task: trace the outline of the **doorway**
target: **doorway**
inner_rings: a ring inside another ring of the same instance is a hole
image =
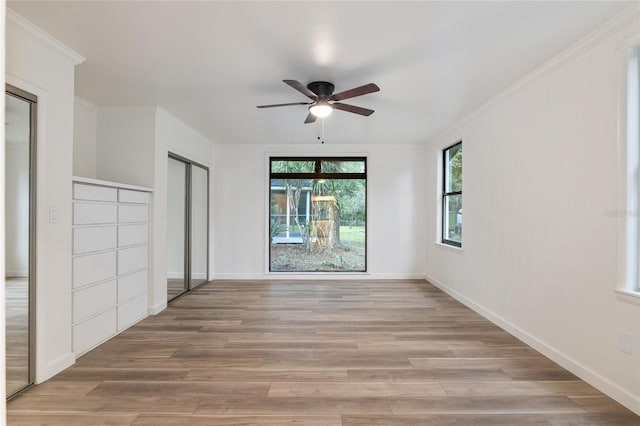
[[[5,348],[6,364],[6,394],[9,399],[33,384],[34,367],[35,281],[35,204],[36,160],[36,124],[37,102],[36,96],[10,85],[6,85],[5,94],[5,322],[6,344]]]
[[[209,252],[209,171],[206,167],[169,152],[167,179],[167,246],[168,250],[167,273],[167,300],[170,301],[206,282],[208,278]]]

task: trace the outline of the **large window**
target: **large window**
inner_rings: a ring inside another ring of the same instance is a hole
[[[441,238],[443,243],[459,247],[462,245],[462,155],[462,141],[443,150],[443,181],[442,204],[442,234]]]
[[[269,270],[273,272],[366,272],[366,159],[349,157],[324,157],[320,158],[298,157],[271,157],[270,162],[270,190],[269,227],[270,253]]]

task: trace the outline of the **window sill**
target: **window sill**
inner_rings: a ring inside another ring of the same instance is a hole
[[[627,290],[615,289],[617,300],[624,302],[640,306],[640,292],[636,291],[631,291]]]
[[[458,254],[463,254],[464,252],[463,248],[454,246],[440,242],[435,242],[436,247]]]

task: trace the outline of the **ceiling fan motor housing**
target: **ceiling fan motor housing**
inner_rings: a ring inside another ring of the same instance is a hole
[[[326,101],[332,95],[334,90],[334,86],[332,83],[324,81],[315,81],[317,82],[312,82],[307,85],[307,88],[317,95],[320,101]]]

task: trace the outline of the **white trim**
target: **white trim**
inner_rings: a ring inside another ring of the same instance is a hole
[[[364,273],[353,272],[353,273],[320,272],[298,273],[276,273],[265,274],[246,274],[240,273],[236,274],[232,273],[226,274],[215,274],[212,280],[235,280],[272,281],[272,280],[285,281],[293,280],[300,281],[317,281],[334,280],[353,281],[358,280],[363,281],[386,280],[425,280],[424,274],[386,274]]]
[[[617,210],[615,217],[617,222],[618,246],[616,297],[620,301],[638,305],[634,298],[638,290],[640,271],[640,225],[638,216],[640,200],[640,184],[637,173],[640,168],[640,137],[637,119],[638,110],[640,106],[640,90],[637,80],[640,62],[640,33],[636,32],[622,41],[616,52],[619,79],[618,84],[617,160],[618,176]]]
[[[615,290],[617,299],[620,301],[640,306],[640,292],[618,289]]]
[[[580,54],[588,49],[608,35],[640,18],[640,4],[634,4],[627,9],[570,46],[562,52],[528,74],[524,77],[483,104],[453,125],[448,127],[431,139],[431,141],[438,141],[450,134],[450,133],[458,130],[477,117],[521,89],[533,83],[573,59]]]
[[[167,308],[167,303],[168,302],[164,301],[154,306],[149,306],[148,310],[148,314],[151,315],[155,315],[161,312]]]
[[[46,306],[44,281],[41,277],[46,277],[47,244],[41,244],[40,240],[47,234],[48,219],[48,209],[49,203],[46,197],[48,185],[47,176],[47,146],[48,94],[45,90],[11,74],[6,73],[6,83],[35,95],[37,99],[37,113],[36,132],[37,136],[36,147],[36,166],[37,170],[36,179],[36,260],[35,305],[29,308],[35,310],[36,315],[35,322],[35,369],[34,376],[36,384],[42,382],[51,377],[50,372],[51,365],[55,365],[55,362],[46,364],[46,343],[44,334],[47,310]]]
[[[45,371],[41,371],[36,375],[34,383],[38,384],[42,383],[74,364],[76,360],[76,355],[72,352],[67,352],[67,353],[55,360],[47,364]]]
[[[557,349],[532,335],[481,305],[466,297],[453,288],[432,277],[427,275],[427,281],[506,331],[524,342],[550,359],[626,407],[640,415],[640,398],[619,386]]]
[[[114,187],[121,189],[127,189],[148,192],[153,192],[153,188],[135,185],[119,183],[108,181],[91,178],[77,176],[73,176],[72,179],[73,182],[84,183],[103,186]],[[141,203],[146,205],[148,203]]]
[[[75,66],[86,61],[86,58],[81,55],[52,36],[36,26],[26,19],[7,7],[6,12],[6,20],[11,21],[26,31],[32,34],[37,38],[44,42],[48,45],[66,56],[72,61]]]
[[[460,247],[455,246],[440,242],[437,241],[433,244],[440,249],[442,249],[460,255],[464,254],[464,249]]]

